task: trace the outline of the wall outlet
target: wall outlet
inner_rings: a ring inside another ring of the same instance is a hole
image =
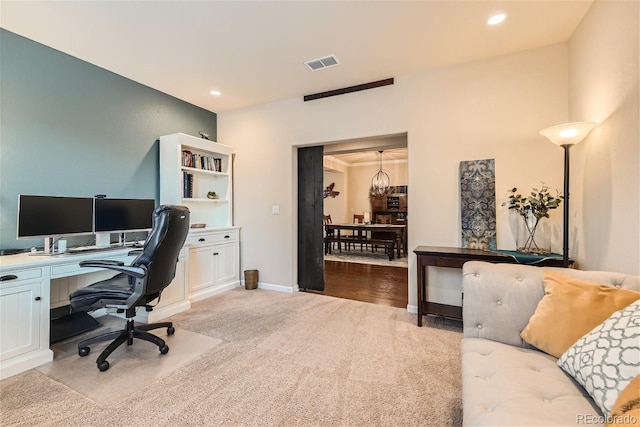
[[[272,208],[272,214],[275,215],[279,215],[280,213],[280,209],[279,205],[273,205]]]

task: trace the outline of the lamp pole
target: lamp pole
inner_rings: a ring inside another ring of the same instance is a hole
[[[576,144],[583,140],[598,123],[592,122],[572,122],[553,126],[541,130],[540,134],[544,136],[553,143],[564,148],[564,195],[563,228],[563,267],[569,267],[569,179],[570,156],[569,151],[572,145]]]
[[[564,199],[563,222],[563,267],[569,267],[569,178],[570,156],[570,151],[571,145],[569,144],[562,145],[564,152]]]

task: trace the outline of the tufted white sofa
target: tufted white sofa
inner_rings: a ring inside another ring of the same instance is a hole
[[[593,282],[640,291],[640,277],[616,273],[540,267],[512,264],[493,264],[484,262],[472,261],[463,265],[463,301],[464,335],[462,346],[463,422],[464,426],[539,426],[602,425],[602,414],[582,387],[556,365],[557,359],[526,344],[520,337],[520,332],[524,329],[544,294],[543,273],[546,269]]]

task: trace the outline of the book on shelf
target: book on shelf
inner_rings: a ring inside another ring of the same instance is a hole
[[[193,198],[193,174],[192,174],[185,171],[183,173],[183,198]]]

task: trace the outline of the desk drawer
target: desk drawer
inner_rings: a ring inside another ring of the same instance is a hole
[[[36,269],[19,270],[6,273],[0,274],[0,283],[4,283],[6,284],[17,281],[38,278],[42,277],[42,268],[34,268]]]
[[[191,246],[195,246],[202,245],[236,241],[238,240],[238,230],[233,230],[219,231],[212,232],[190,233],[186,240],[186,244]]]

